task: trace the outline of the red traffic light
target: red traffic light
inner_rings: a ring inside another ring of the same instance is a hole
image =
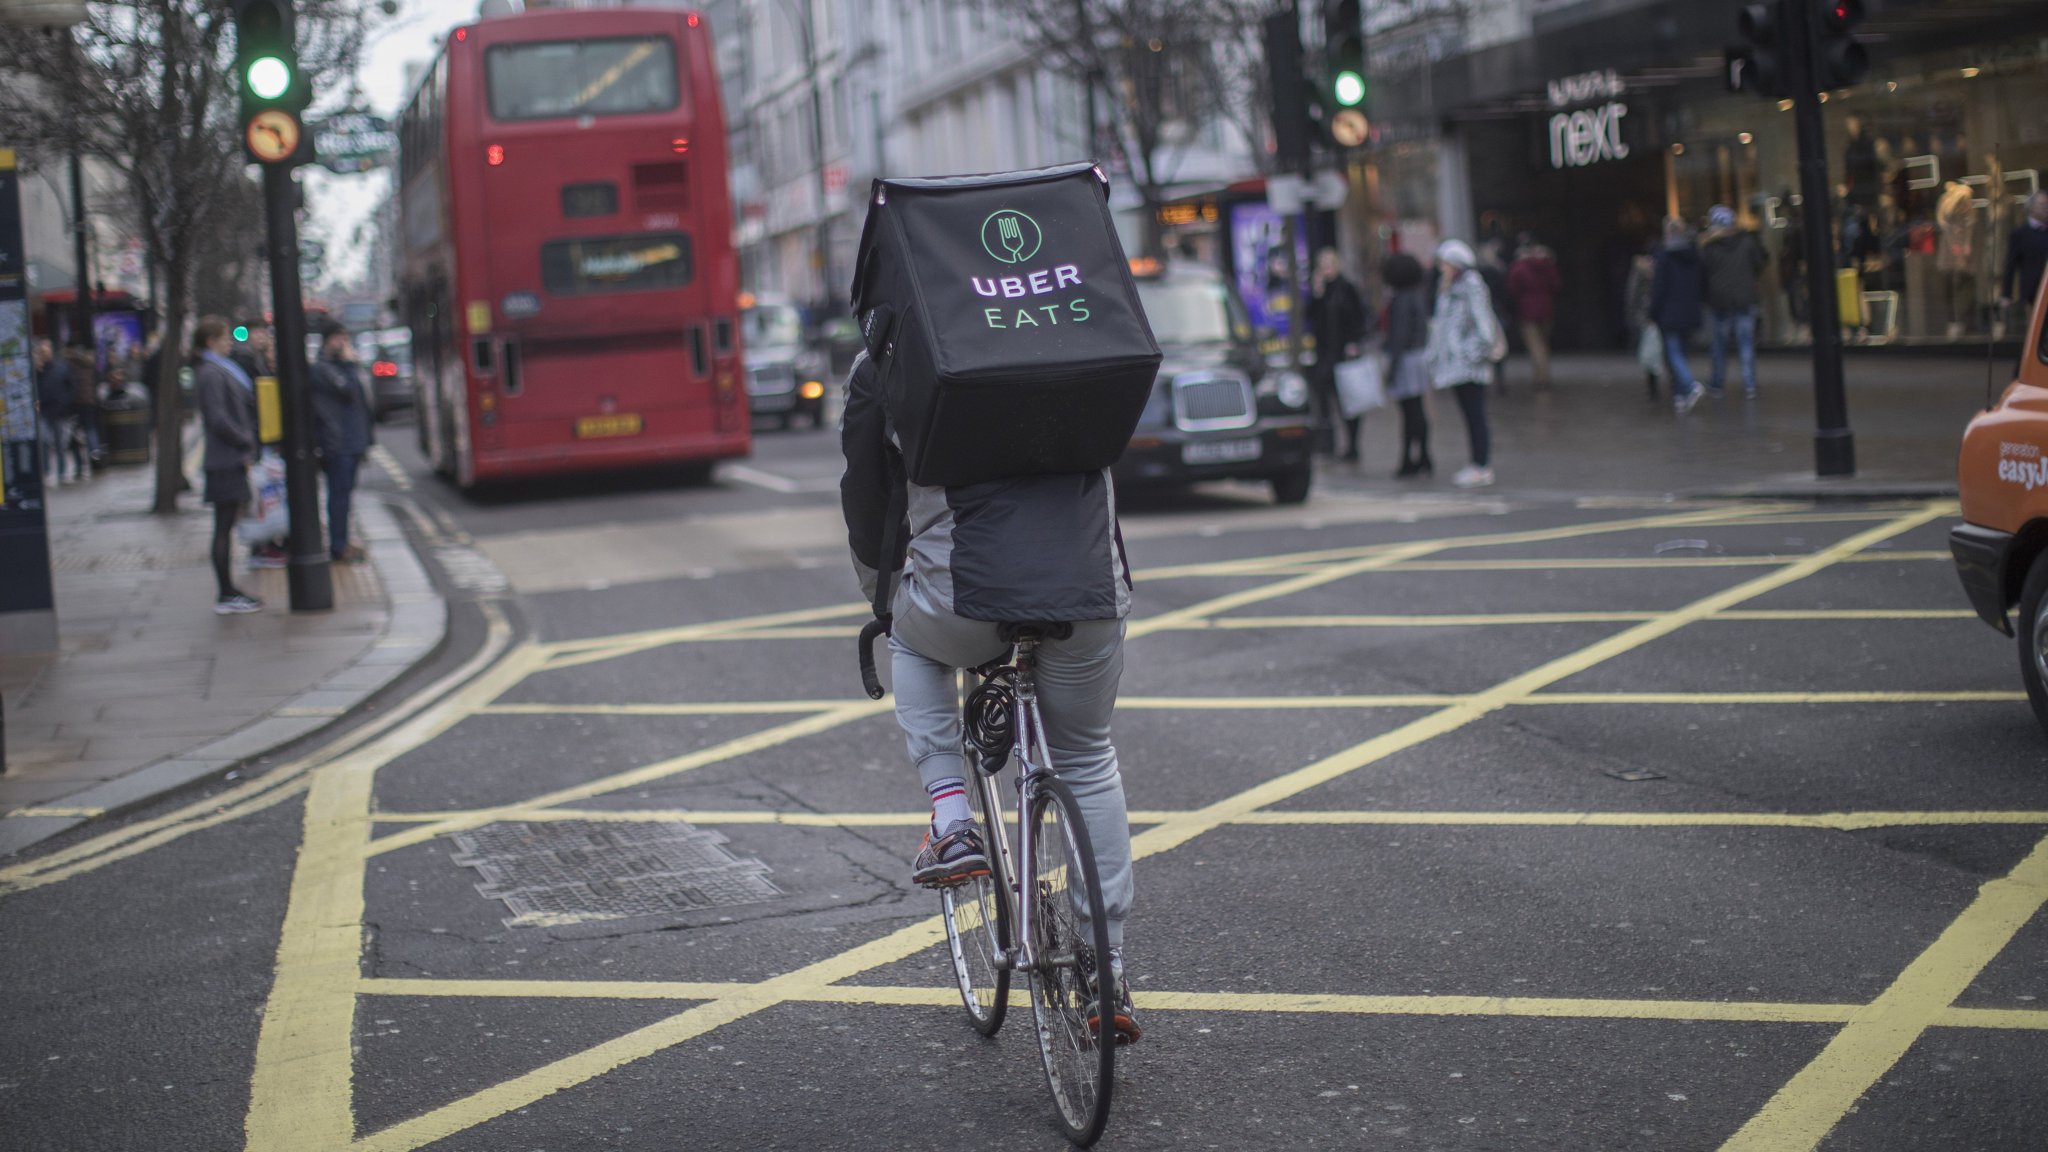
[[[1824,8],[1824,19],[1830,32],[1845,32],[1861,21],[1864,15],[1864,7],[1860,0],[1833,0]]]

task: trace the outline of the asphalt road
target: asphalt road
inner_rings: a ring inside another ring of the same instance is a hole
[[[1117,731],[1141,859],[1128,954],[1147,1037],[1124,1055],[1106,1148],[2039,1149],[2048,1138],[2048,841],[2048,746],[2020,695],[2011,644],[1970,617],[1944,553],[1949,506],[1465,499],[1336,485],[1302,509],[1271,509],[1254,488],[1146,499],[1128,511],[1139,590]],[[933,935],[937,898],[906,884],[923,798],[890,716],[859,693],[851,635],[862,616],[835,523],[830,433],[763,433],[753,460],[698,488],[656,476],[537,486],[467,500],[426,476],[400,435],[373,485],[404,506],[455,602],[456,641],[412,686],[487,663],[404,726],[302,771],[265,803],[188,797],[0,872],[0,1142],[13,1149],[1056,1149],[1059,1139],[1023,1012],[988,1042],[968,1031]]]

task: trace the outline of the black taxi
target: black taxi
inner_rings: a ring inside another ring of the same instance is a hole
[[[1269,482],[1278,504],[1305,502],[1312,484],[1309,386],[1299,372],[1267,365],[1246,312],[1226,280],[1216,270],[1200,265],[1132,263],[1138,294],[1164,358],[1145,409],[1125,453],[1112,470],[1119,486],[1185,485],[1207,480],[1245,479]]]

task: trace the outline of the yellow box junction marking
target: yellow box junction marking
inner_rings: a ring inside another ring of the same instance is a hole
[[[374,822],[410,816],[375,814],[371,786],[376,768],[485,707],[513,684],[540,670],[572,667],[712,635],[757,634],[779,627],[807,628],[865,611],[857,605],[531,647],[440,709],[317,771],[306,807],[305,838],[279,951],[278,978],[262,1025],[248,1126],[250,1149],[413,1149],[424,1145],[786,1000],[950,1004],[952,990],[848,987],[841,981],[929,948],[944,938],[937,916],[922,920],[825,960],[755,984],[664,986],[713,996],[685,1011],[362,1138],[354,1139],[350,1082],[354,998],[393,988],[392,981],[364,981],[360,968],[364,862],[374,854],[494,820],[547,814],[570,804],[879,714],[889,703],[833,705],[750,737],[511,805],[430,817],[373,843]],[[1772,565],[1776,570],[1636,625],[1479,693],[1455,698],[1400,728],[1202,809],[1166,814],[1133,841],[1138,856],[1156,855],[1223,824],[1314,817],[1263,808],[1524,700],[1567,677],[1852,557],[1860,550],[1947,514],[1951,506],[1932,503],[1806,557]],[[1130,624],[1133,637],[1209,620],[1215,615],[1447,550],[1688,524],[1742,522],[1723,508],[1565,528],[1396,545],[1292,574],[1272,584],[1231,593]],[[1513,998],[1249,997],[1225,993],[1164,993],[1156,1006],[1208,1010],[1477,1012],[1541,1015],[1630,1014],[1653,1002],[1518,1000]],[[1681,1013],[1779,1012],[1853,1026],[1859,1006],[1713,1006],[1669,1007]],[[1944,1009],[1929,1019],[1972,1021],[1968,1026],[2033,1027],[2033,1015]],[[513,982],[508,994],[563,994]],[[1629,814],[1563,814],[1584,823]],[[570,982],[566,989],[607,987]]]

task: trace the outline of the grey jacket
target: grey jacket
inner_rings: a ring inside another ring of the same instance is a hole
[[[847,468],[841,480],[842,509],[862,593],[872,598],[881,568],[903,571],[890,605],[897,615],[946,614],[986,622],[1041,622],[1122,619],[1130,610],[1131,578],[1121,539],[1110,472],[1049,474],[952,487],[932,487],[906,482],[897,441],[883,404],[879,374],[864,353],[858,354],[847,379],[841,433]],[[882,556],[883,532],[894,493],[901,493],[907,522],[899,525],[897,556]]]
[[[1488,383],[1493,377],[1493,363],[1489,352],[1500,325],[1484,280],[1476,270],[1466,270],[1449,284],[1441,287],[1427,345],[1433,387],[1444,389],[1465,383]]]
[[[257,409],[253,390],[238,383],[225,368],[202,356],[195,369],[195,390],[205,438],[203,468],[210,470],[248,467],[259,447]]]

